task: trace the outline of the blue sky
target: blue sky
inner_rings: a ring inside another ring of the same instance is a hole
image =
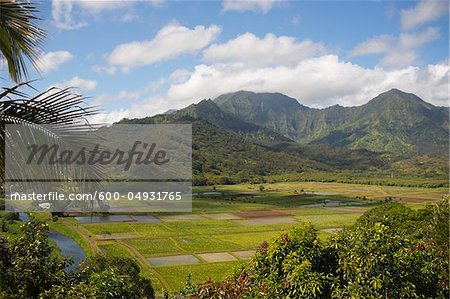
[[[321,107],[337,104],[348,106],[363,104],[378,94],[394,87],[418,94],[425,100],[438,105],[448,105],[449,51],[449,21],[447,1],[202,1],[84,1],[52,0],[39,5],[42,20],[39,24],[49,32],[40,63],[41,73],[31,72],[31,78],[41,78],[35,85],[42,90],[51,86],[74,86],[78,92],[90,97],[89,104],[100,105],[104,112],[94,119],[98,122],[112,122],[124,117],[141,117],[163,112],[171,108],[181,108],[204,99],[243,89],[261,92],[281,92],[293,97],[308,106]],[[5,78],[5,67],[3,63],[0,77]]]

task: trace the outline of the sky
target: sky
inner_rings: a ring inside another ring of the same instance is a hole
[[[338,104],[345,106],[362,105],[379,94],[392,88],[414,93],[434,105],[449,106],[449,1],[424,0],[414,1],[238,1],[234,0],[212,1],[172,1],[168,0],[120,1],[52,0],[38,4],[40,20],[37,24],[46,30],[47,36],[38,64],[39,71],[30,71],[30,79],[39,79],[33,83],[37,89],[44,90],[52,86],[73,87],[75,92],[86,95],[88,105],[98,105],[102,112],[91,119],[97,123],[109,123],[123,119],[149,116],[172,109],[179,109],[208,98],[212,99],[224,93],[245,90],[257,92],[280,92],[296,99],[303,105],[320,108]],[[0,80],[3,86],[11,86],[12,82],[7,79],[6,64],[0,63]]]

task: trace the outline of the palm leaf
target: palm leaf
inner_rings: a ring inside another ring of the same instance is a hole
[[[97,127],[88,123],[88,117],[97,113],[96,107],[85,107],[83,97],[74,93],[69,89],[51,88],[44,92],[31,96],[21,91],[19,87],[31,85],[28,83],[24,83],[11,88],[4,88],[0,95],[0,179],[3,186],[6,180],[12,181],[27,177],[42,178],[57,178],[62,181],[69,182],[75,173],[78,179],[84,176],[88,178],[100,180],[103,175],[103,170],[98,165],[90,167],[74,166],[48,165],[38,170],[31,167],[26,168],[18,161],[24,161],[23,152],[8,150],[8,178],[5,174],[5,149],[16,149],[25,148],[37,139],[42,144],[44,137],[48,144],[57,143],[72,149],[84,147],[89,148],[98,142],[98,136],[86,133],[94,131]],[[4,129],[7,124],[21,126],[20,133]],[[99,183],[86,182],[82,186],[90,189],[99,187]],[[33,190],[38,185],[32,184]],[[24,186],[27,182],[19,184]]]
[[[17,83],[27,79],[28,75],[25,57],[29,59],[35,68],[38,69],[37,62],[41,53],[41,47],[45,37],[45,32],[34,23],[39,20],[35,15],[38,11],[34,3],[29,1],[11,0],[0,0],[0,50],[1,54],[8,64],[8,71],[11,79]]]

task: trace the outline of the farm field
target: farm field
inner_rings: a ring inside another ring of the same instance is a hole
[[[89,217],[76,219],[72,218],[64,220],[79,228],[77,232],[81,233],[106,255],[127,256],[134,257],[153,280],[158,293],[162,294],[163,289],[175,294],[186,282],[189,274],[193,283],[202,282],[209,278],[218,279],[222,278],[235,267],[250,257],[262,242],[271,240],[287,229],[305,222],[311,222],[319,231],[319,236],[323,239],[328,238],[344,227],[352,224],[366,211],[379,204],[387,197],[417,208],[421,207],[428,202],[438,200],[449,191],[444,188],[415,188],[307,182],[309,183],[280,183],[257,185],[236,185],[194,188],[193,213],[156,213],[149,215],[111,218],[109,222],[90,222]],[[144,217],[148,217],[152,221],[146,222]]]

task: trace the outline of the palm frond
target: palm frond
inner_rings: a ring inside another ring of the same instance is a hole
[[[41,53],[41,47],[45,37],[45,31],[38,27],[35,23],[39,18],[35,16],[38,12],[35,4],[31,1],[9,0],[0,0],[0,51],[8,65],[8,71],[11,79],[17,83],[27,79],[28,74],[25,57],[28,58],[35,68],[38,69],[37,62]]]
[[[82,96],[74,93],[69,89],[51,88],[44,92],[31,96],[22,91],[19,87],[30,84],[26,83],[17,86],[5,89],[0,94],[0,178],[1,182],[19,180],[23,178],[48,178],[71,182],[75,173],[78,179],[84,176],[90,179],[101,179],[104,171],[97,165],[86,167],[74,165],[70,166],[53,165],[49,164],[44,167],[35,168],[31,167],[24,168],[22,161],[26,161],[21,151],[8,150],[8,177],[6,177],[5,168],[6,149],[22,149],[33,143],[48,144],[60,144],[67,148],[75,149],[83,147],[92,148],[94,144],[98,142],[98,137],[92,134],[86,134],[96,129],[95,125],[89,124],[88,117],[97,113],[96,107],[86,107]],[[6,125],[20,125],[20,130],[14,131],[6,130]],[[89,188],[98,188],[99,184],[86,183]],[[35,189],[39,187],[35,184],[31,186]]]

